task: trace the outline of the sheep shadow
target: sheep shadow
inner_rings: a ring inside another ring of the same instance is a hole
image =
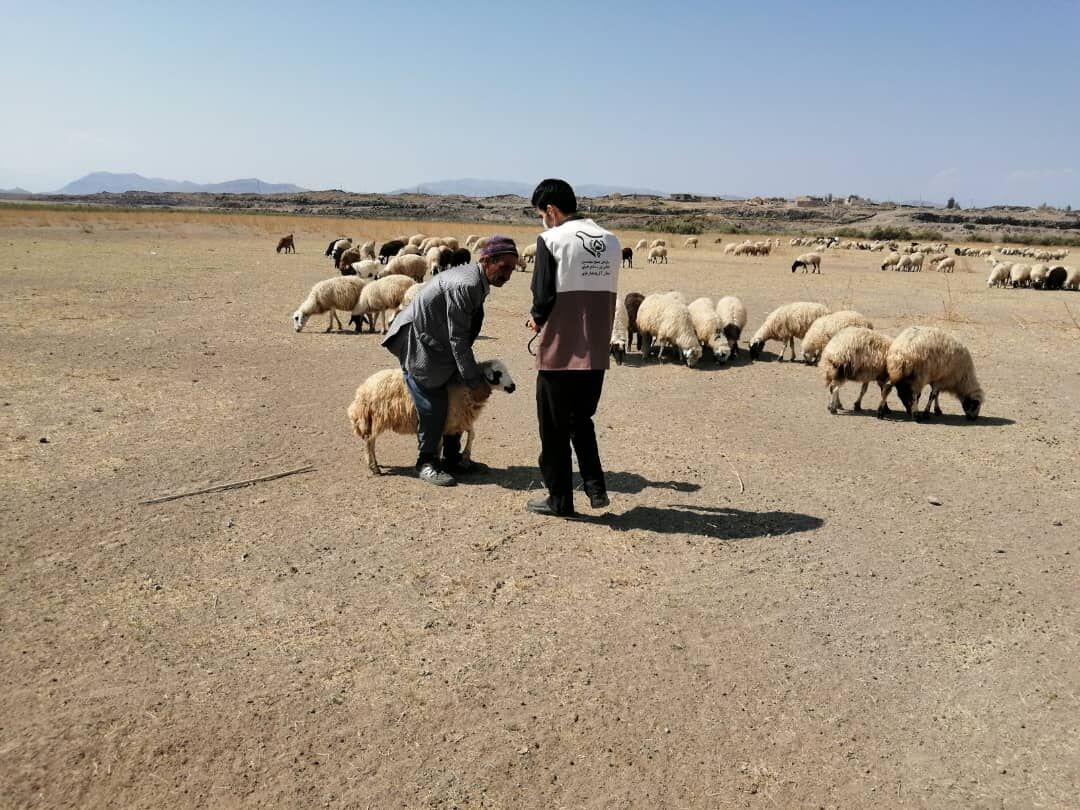
[[[701,489],[701,484],[679,481],[654,481],[636,473],[628,472],[608,472],[604,474],[608,491],[623,494],[637,494],[648,488],[665,489],[685,493],[695,492]],[[461,483],[492,483],[502,488],[517,491],[526,491],[543,488],[543,482],[540,472],[537,467],[511,466],[503,469],[491,468],[486,475],[466,479]],[[574,473],[575,491],[580,491],[582,483],[579,475]]]
[[[936,415],[932,413],[926,421],[917,424],[928,426],[939,425],[953,427],[996,427],[1011,426],[1016,424],[1015,420],[1004,417],[980,416],[974,421],[969,421],[963,413]],[[898,409],[894,408],[881,419],[884,421],[917,422],[908,416],[902,408]],[[876,408],[870,408],[863,411],[861,415],[877,416]],[[854,411],[852,415],[860,415]]]
[[[824,519],[812,515],[779,511],[753,512],[731,508],[673,504],[667,507],[639,506],[617,515],[610,515],[603,522],[615,531],[645,530],[662,534],[687,534],[727,541],[814,531],[824,525]]]

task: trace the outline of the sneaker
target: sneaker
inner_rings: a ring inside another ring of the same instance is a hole
[[[606,492],[601,492],[597,493],[589,494],[589,499],[591,508],[596,509],[606,508],[610,505],[610,501]]]
[[[453,476],[436,468],[432,463],[426,462],[420,468],[418,472],[419,479],[435,485],[445,487],[450,486],[454,486],[456,482]]]
[[[533,500],[527,502],[526,507],[527,511],[546,516],[562,517],[568,519],[576,519],[580,516],[573,510],[566,512],[558,512],[551,505],[550,498],[546,497]]]

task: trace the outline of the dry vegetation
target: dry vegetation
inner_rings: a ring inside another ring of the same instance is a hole
[[[384,436],[379,459],[400,474],[371,478],[344,414],[357,382],[392,360],[371,335],[293,333],[289,315],[314,281],[333,274],[322,252],[330,237],[492,232],[477,225],[161,212],[0,211],[0,317],[3,521],[0,797],[10,807],[1075,807],[1080,790],[1080,613],[1078,609],[1077,332],[1072,294],[986,289],[983,273],[880,273],[880,254],[826,250],[820,277],[789,272],[794,248],[758,260],[725,257],[709,233],[698,250],[671,249],[671,264],[623,271],[622,291],[680,288],[690,297],[739,293],[750,311],[749,334],[776,304],[811,299],[860,310],[890,335],[911,322],[941,323],[971,347],[988,399],[981,420],[969,425],[949,399],[946,418],[924,425],[828,411],[819,370],[771,361],[696,368],[630,362],[610,372],[597,423],[613,501],[610,512],[580,524],[545,521],[522,511],[539,478],[526,329],[529,273],[492,292],[478,355],[504,359],[520,382],[517,394],[494,397],[480,424],[475,454],[493,467],[489,477],[439,492],[408,476],[416,445],[409,437]],[[307,466],[312,472],[147,506],[146,499]],[[274,254],[277,236],[296,233],[297,255]],[[525,241],[535,226],[498,227]]]

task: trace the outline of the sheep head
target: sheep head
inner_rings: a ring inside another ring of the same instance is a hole
[[[610,352],[611,356],[615,361],[617,365],[622,365],[626,352],[626,345],[621,341],[611,343]]]
[[[498,360],[490,360],[480,364],[481,372],[488,383],[492,388],[500,388],[507,393],[512,393],[516,390],[516,386],[505,364]]]
[[[307,320],[308,316],[299,309],[292,314],[292,318],[294,323],[294,329],[298,334],[302,329]]]
[[[979,389],[974,392],[960,401],[966,417],[970,421],[974,421],[978,416],[985,397],[983,390]]]
[[[757,360],[764,346],[765,341],[759,339],[752,342],[749,347],[749,355],[752,360]]]
[[[696,366],[702,355],[702,350],[699,345],[688,349],[684,349],[682,353],[685,361],[688,367],[692,367]]]

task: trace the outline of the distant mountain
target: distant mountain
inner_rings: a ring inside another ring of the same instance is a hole
[[[137,174],[119,174],[107,172],[94,172],[66,185],[59,190],[58,194],[83,195],[94,194],[103,192],[122,193],[128,191],[168,192],[249,193],[265,194],[301,192],[307,190],[292,184],[277,184],[267,183],[258,179],[241,179],[212,184],[198,184],[188,181],[178,181],[160,178],[147,178]]]
[[[527,199],[531,196],[536,184],[505,180],[492,180],[472,178],[463,178],[422,183],[406,188],[398,189],[387,193],[399,194],[457,195],[471,197],[483,197],[505,195],[517,195]],[[663,195],[660,191],[622,186],[593,184],[574,187],[577,195],[583,197],[593,197],[606,196],[614,193],[629,194]]]
[[[32,193],[20,187],[16,187],[11,189],[0,189],[0,194],[9,195],[28,195]]]

